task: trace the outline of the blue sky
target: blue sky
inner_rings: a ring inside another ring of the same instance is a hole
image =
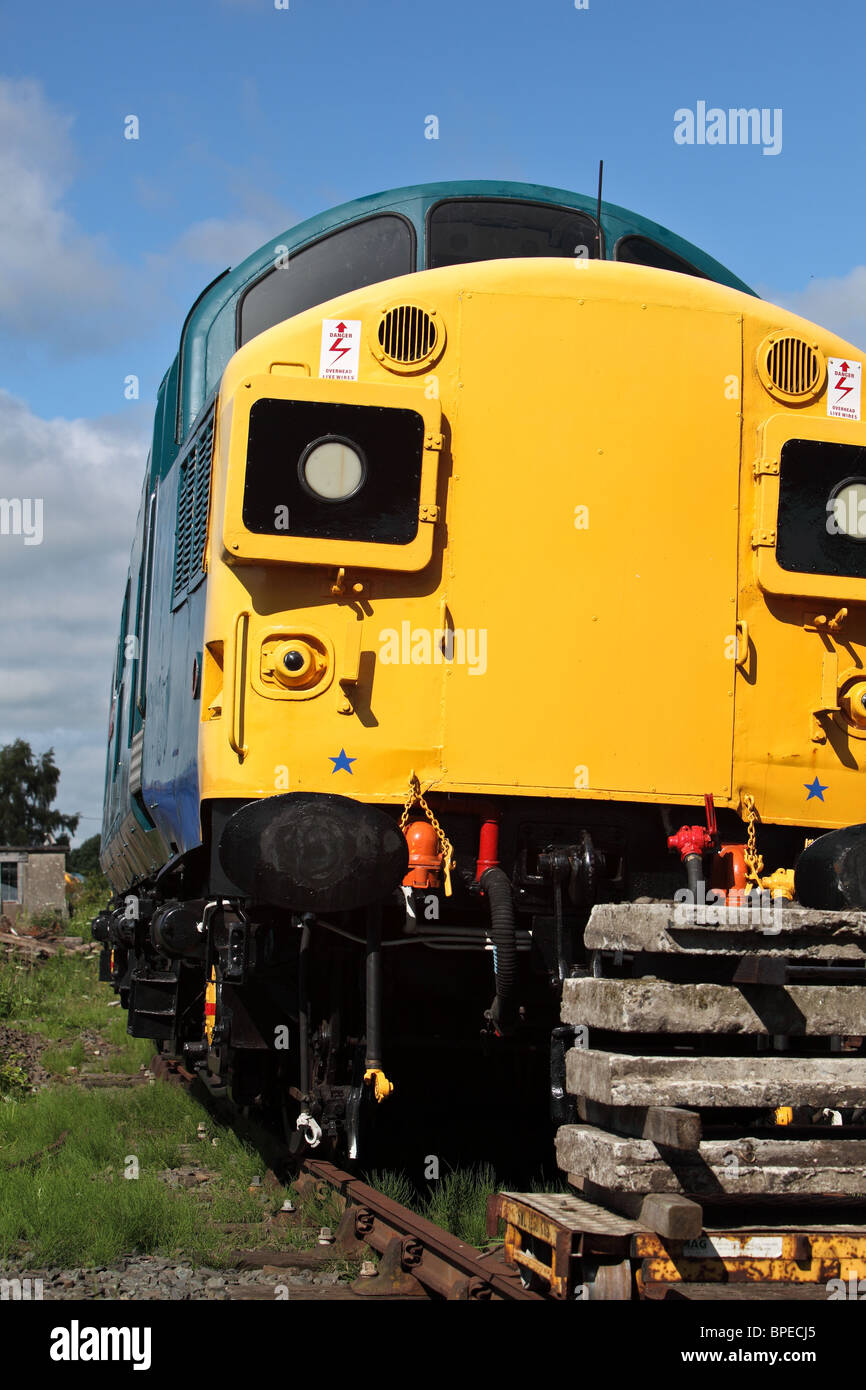
[[[83,811],[85,835],[97,829],[110,654],[155,389],[172,356],[186,309],[209,278],[294,222],[358,195],[428,179],[504,177],[594,191],[598,159],[605,158],[605,197],[657,219],[707,250],[763,293],[866,343],[866,255],[863,248],[864,10],[789,2],[592,0],[583,11],[567,0],[293,0],[281,11],[269,0],[158,0],[134,3],[0,6],[0,496],[23,495],[22,469],[45,494],[46,540],[26,553],[0,541],[0,583],[21,585],[22,599],[0,618],[0,743],[20,735],[57,748],[63,809]],[[782,149],[770,157],[757,146],[681,146],[674,142],[674,111],[707,106],[782,109]],[[43,674],[46,633],[73,643],[81,667],[62,714]],[[141,401],[124,401],[124,378],[140,376]],[[123,139],[124,117],[139,117],[140,140]],[[439,118],[439,140],[424,139],[425,116]]]

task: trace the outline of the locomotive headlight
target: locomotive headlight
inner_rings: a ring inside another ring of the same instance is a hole
[[[366,475],[366,462],[360,449],[344,436],[331,435],[314,440],[303,452],[299,465],[299,476],[303,487],[317,498],[329,502],[345,501],[355,495],[363,485]]]
[[[866,539],[866,478],[849,478],[835,488],[827,502],[828,528],[831,534],[842,534],[855,539],[862,540]]]

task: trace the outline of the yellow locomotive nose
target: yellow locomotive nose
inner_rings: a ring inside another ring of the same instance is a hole
[[[273,675],[280,683],[288,688],[299,689],[307,688],[318,682],[326,668],[327,663],[323,655],[307,642],[297,639],[290,639],[279,646],[274,654]]]

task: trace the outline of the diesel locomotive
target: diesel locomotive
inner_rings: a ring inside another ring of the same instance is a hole
[[[616,914],[714,901],[731,915],[771,893],[774,912],[842,912],[865,905],[859,831],[866,746],[866,432],[859,407],[862,354],[838,337],[761,299],[718,262],[658,224],[609,203],[538,185],[480,182],[414,186],[351,202],[280,236],[213,282],[193,305],[161,387],[122,610],[111,692],[101,863],[116,896],[92,927],[103,946],[100,977],[118,989],[133,1035],[151,1038],[237,1104],[279,1113],[295,1147],[363,1157],[415,1107],[427,1117],[430,1148],[474,1113],[512,1138],[554,1109],[563,1168],[597,1176],[583,1121],[615,1092],[587,1087],[587,1034],[609,1079],[613,1057],[641,1051],[629,1028],[672,1032],[692,1055],[720,1053],[713,1022],[670,1021],[695,983],[672,946],[601,930]],[[856,970],[841,947],[821,960],[845,974],[825,979],[857,1007],[810,1031],[810,1056],[866,1031]],[[749,1060],[797,1027],[735,1028],[718,1015],[726,1050]],[[733,916],[706,989],[734,989]],[[643,989],[614,1017],[609,986]],[[640,1012],[653,988],[668,990],[649,1025]],[[783,930],[772,923],[746,930],[749,944]],[[757,971],[755,988],[785,985]],[[792,1097],[792,1075],[772,1104]]]

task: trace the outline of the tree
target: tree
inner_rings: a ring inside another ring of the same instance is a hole
[[[78,873],[86,877],[100,872],[99,858],[100,840],[100,834],[95,834],[87,839],[79,846],[71,850],[67,855],[67,870],[71,873]]]
[[[55,799],[60,772],[54,762],[54,749],[50,749],[39,757],[34,755],[28,742],[19,739],[0,748],[0,844],[24,847],[56,842],[68,844],[68,835],[57,832],[75,833],[79,819],[79,815],[65,816],[50,807]]]

